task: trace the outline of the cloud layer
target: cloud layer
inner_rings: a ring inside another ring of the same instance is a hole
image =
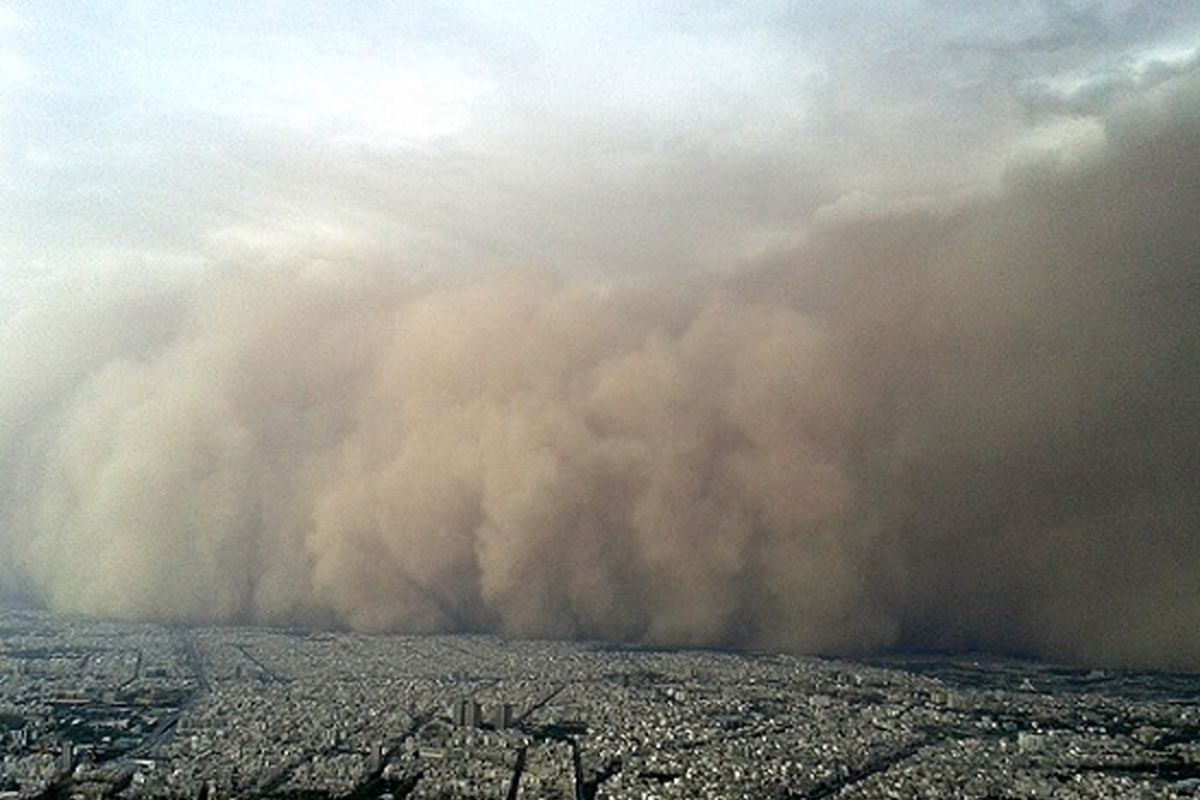
[[[284,261],[324,254],[431,275],[529,262],[603,277],[728,268],[796,244],[816,210],[859,192],[886,200],[994,189],[1009,162],[1037,152],[1092,148],[1108,110],[1196,66],[1200,8],[1187,0],[1072,0],[1024,3],[900,0],[874,4],[761,0],[743,4],[547,3],[501,4],[456,0],[420,5],[369,2],[303,3],[291,8],[205,0],[183,10],[140,1],[107,5],[0,2],[0,273],[77,273],[99,264],[194,265],[212,260]],[[14,290],[0,280],[0,317]]]
[[[1200,524],[1197,332],[1199,328],[1200,85],[1191,71],[1161,82],[1105,112],[1102,141],[1087,159],[1036,161],[1010,173],[1000,193],[968,200],[890,204],[853,196],[821,213],[804,242],[756,267],[714,277],[610,279],[532,269],[417,281],[319,253],[290,267],[230,261],[197,274],[111,276],[103,286],[71,277],[3,320],[0,352],[0,588],[69,611],[180,621],[295,623],[403,631],[468,630],[851,654],[901,648],[991,649],[1095,662],[1200,668]]]

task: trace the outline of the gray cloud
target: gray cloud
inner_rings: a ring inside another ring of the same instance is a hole
[[[1093,662],[1200,668],[1200,584],[1196,335],[1200,87],[1194,73],[1166,80],[1105,117],[1106,144],[1090,160],[1046,160],[1012,171],[998,193],[953,203],[846,206],[819,219],[803,242],[765,264],[721,276],[599,278],[529,269],[407,279],[353,239],[317,247],[301,238],[272,249],[275,262],[246,264],[234,249],[223,265],[170,278],[137,276],[85,290],[87,278],[72,279],[4,320],[0,345],[0,587],[63,610],[179,621],[296,622],[371,630],[465,630],[847,653],[899,648],[988,648]]]
[[[730,268],[792,246],[818,209],[860,191],[889,202],[918,195],[992,190],[1009,162],[1031,149],[1061,147],[1061,119],[1090,121],[1174,75],[1187,73],[1200,22],[1195,3],[824,3],[689,4],[686,11],[642,4],[498,8],[464,1],[422,7],[343,4],[335,13],[314,5],[288,15],[219,2],[169,14],[146,3],[64,12],[52,4],[26,3],[0,31],[0,60],[22,65],[18,85],[0,68],[7,98],[0,105],[0,271],[74,272],[124,262],[202,264],[234,258],[272,260],[315,249],[419,272],[467,271],[500,263],[551,264],[564,271],[611,276]]]

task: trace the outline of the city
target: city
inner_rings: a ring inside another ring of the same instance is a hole
[[[511,641],[489,636],[400,636],[242,628],[185,629],[54,616],[40,611],[0,612],[0,798],[100,797],[457,798],[686,798],[1147,797],[1200,797],[1200,683],[1194,676],[1078,669],[1007,660],[914,658],[862,663],[778,655],[625,648],[586,642]]]

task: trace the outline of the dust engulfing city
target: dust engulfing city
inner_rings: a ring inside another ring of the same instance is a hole
[[[0,550],[0,797],[1183,797],[1198,794],[1196,676],[1200,668],[1200,156],[1200,9],[1186,2],[1047,0],[1025,3],[756,1],[731,7],[623,3],[265,5],[120,3],[93,9],[0,1]]]

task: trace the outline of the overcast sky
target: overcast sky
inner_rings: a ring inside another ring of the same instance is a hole
[[[822,207],[977,193],[995,186],[1007,170],[1041,156],[1075,158],[1104,139],[1099,117],[1117,100],[1195,66],[1200,38],[1200,5],[1186,0],[1083,2],[1078,0],[688,3],[314,2],[9,2],[0,3],[0,264],[6,298],[55,270],[180,269],[229,259],[372,261],[423,274],[516,263],[598,274],[732,268],[794,245]]]

